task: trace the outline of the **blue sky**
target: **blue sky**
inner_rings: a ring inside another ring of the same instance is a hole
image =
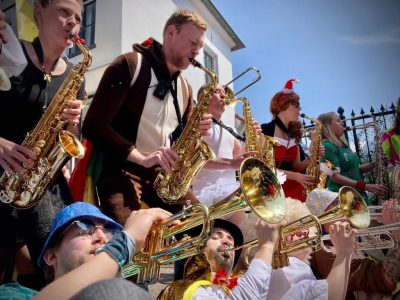
[[[232,53],[234,76],[250,66],[256,66],[261,72],[263,79],[241,94],[249,98],[254,119],[262,123],[270,120],[269,101],[274,94],[282,88],[288,78],[296,77],[301,81],[293,87],[301,98],[302,112],[312,117],[317,117],[321,112],[336,111],[340,105],[345,109],[345,115],[349,118],[352,108],[357,115],[362,108],[368,113],[371,106],[376,110],[382,104],[387,108],[400,97],[400,0],[336,0],[332,1],[312,0],[247,0],[211,0],[247,47]]]

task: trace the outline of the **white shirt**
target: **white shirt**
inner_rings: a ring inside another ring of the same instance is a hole
[[[231,295],[226,295],[222,289],[218,285],[204,286],[200,286],[196,291],[192,298],[194,300],[209,300],[232,299],[240,300],[257,299],[265,299],[267,294],[272,271],[272,267],[264,262],[263,260],[257,259],[253,259],[245,275],[239,278],[237,286],[232,289]]]
[[[208,169],[206,164],[199,172],[192,184],[192,189],[195,196],[199,199],[200,203],[210,206],[223,199],[236,190],[239,186],[239,182],[236,181],[236,177],[235,170],[229,169]],[[211,128],[209,131],[210,135],[203,137],[203,141],[206,142],[218,158],[222,158],[233,159],[233,151],[235,139],[227,130],[223,129],[220,125],[213,123]]]
[[[272,267],[259,259],[253,259],[247,272],[238,280],[238,284],[232,291],[232,295],[226,295],[222,289],[218,285],[204,286],[200,286],[196,291],[192,299],[195,300],[204,300],[237,299],[246,300],[250,299],[275,300],[279,299],[286,300],[324,300],[328,299],[328,286],[326,280],[316,280],[309,266],[303,262],[293,257],[289,257],[290,265],[281,269],[272,271]]]
[[[317,280],[312,272],[311,268],[304,262],[294,257],[289,257],[289,266],[279,269],[273,270],[267,297],[264,299],[271,300],[279,299],[290,300],[297,300],[301,299],[306,300],[310,300],[314,299],[323,300],[328,299],[328,286],[326,280]]]

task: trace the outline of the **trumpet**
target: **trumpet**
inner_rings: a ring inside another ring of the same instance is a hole
[[[273,258],[272,267],[275,269],[283,267],[289,264],[288,256],[294,253],[310,248],[313,252],[320,249],[320,241],[322,234],[322,227],[316,216],[312,215],[308,215],[280,228],[278,244],[277,248],[274,253]],[[248,250],[254,247],[258,246],[258,239],[253,240],[235,247],[225,249],[225,252],[238,250],[244,248]],[[300,237],[299,239],[295,240],[288,238],[291,235],[296,235]],[[309,235],[311,227],[316,229],[315,234]],[[248,255],[249,251],[246,252],[245,262],[248,266]]]
[[[315,189],[307,196],[320,198],[326,193],[337,194],[336,198],[339,202],[336,206],[317,217],[313,215],[309,215],[292,222],[280,228],[278,246],[274,253],[273,261],[272,265],[274,269],[283,267],[289,264],[288,256],[292,254],[306,249],[310,249],[314,252],[324,247],[321,242],[322,236],[322,224],[345,218],[350,222],[352,226],[359,228],[368,228],[370,221],[369,211],[365,202],[361,195],[354,189],[345,185],[336,193],[330,192],[323,189]],[[255,247],[258,243],[257,239],[247,243],[228,250],[236,250],[245,247]],[[297,235],[298,239],[294,240],[290,237]],[[310,228],[314,231],[310,235]]]
[[[252,157],[249,157],[242,162],[239,172],[240,183],[240,187],[228,197],[208,208],[203,205],[197,204],[188,208],[159,225],[152,227],[146,240],[144,249],[135,255],[132,262],[122,268],[122,274],[124,278],[139,274],[138,282],[151,283],[158,279],[159,275],[160,265],[173,262],[196,254],[200,252],[204,244],[205,237],[209,235],[210,222],[225,215],[244,209],[251,208],[262,220],[272,223],[279,223],[283,218],[286,211],[286,204],[284,194],[281,186],[273,171],[262,161]],[[196,238],[185,237],[179,241],[171,241],[175,235],[189,230],[203,223],[203,232]],[[176,220],[180,220],[179,224],[175,224]]]
[[[153,225],[145,241],[144,249],[135,254],[131,262],[122,268],[122,277],[125,278],[135,275],[139,275],[137,279],[137,283],[151,283],[159,278],[160,266],[178,260],[198,254],[202,248],[205,238],[210,235],[211,227],[208,208],[202,204],[195,204],[185,208],[179,213],[172,216],[168,219],[161,223]],[[202,226],[202,231],[197,237],[191,238],[184,236],[182,240],[176,241],[173,235],[191,228],[191,219],[201,220]]]
[[[356,250],[368,250],[385,249],[389,249],[395,247],[397,243],[391,232],[392,231],[400,230],[400,222],[369,228],[357,230],[354,242]],[[329,234],[323,236],[321,240],[322,247],[325,251],[329,252],[333,252],[333,247],[325,245],[325,241],[331,241]]]

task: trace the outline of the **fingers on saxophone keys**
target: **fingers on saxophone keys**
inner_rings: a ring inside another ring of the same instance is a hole
[[[5,159],[1,158],[0,159],[0,165],[5,171],[7,175],[13,174],[14,172]]]
[[[6,171],[12,174],[16,172],[21,172],[21,173],[26,171],[26,169],[22,167],[22,165],[16,160],[10,156],[4,160],[6,165],[5,170]]]
[[[28,163],[28,159],[32,159],[32,160],[36,159],[36,154],[32,151],[25,147],[17,144],[15,149],[20,153],[22,153],[22,158],[20,160],[24,163]]]
[[[164,147],[162,147],[158,150],[160,151],[159,156],[159,161],[160,165],[165,171],[165,172],[169,173],[171,172],[178,167],[179,156],[171,149]]]

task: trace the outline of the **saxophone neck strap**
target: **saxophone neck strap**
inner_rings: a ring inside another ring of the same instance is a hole
[[[281,119],[277,116],[276,116],[273,121],[286,135],[288,135],[289,138],[294,138],[294,136],[292,132],[285,126]]]
[[[179,127],[181,132],[183,132],[184,127],[180,110],[180,108],[177,96],[177,90],[178,86],[177,82],[177,78],[176,78],[170,83],[169,87],[171,94],[173,98],[173,101],[177,118],[178,120]],[[175,89],[174,87],[175,85]]]
[[[243,142],[245,142],[245,138],[238,134],[230,127],[226,125],[221,121],[216,120],[214,117],[212,119],[214,123],[219,125],[220,126],[224,129],[226,130],[237,139]]]

